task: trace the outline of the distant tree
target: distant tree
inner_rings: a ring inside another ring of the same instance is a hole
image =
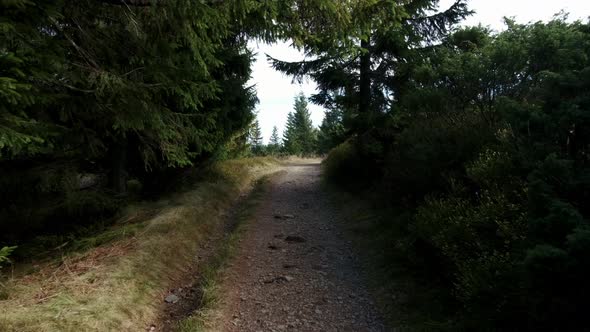
[[[252,152],[255,154],[261,154],[263,149],[263,139],[260,126],[258,120],[255,120],[251,125],[249,133],[249,143],[251,147]]]
[[[307,101],[305,96],[302,93],[295,97],[294,112],[289,113],[284,136],[284,149],[286,153],[294,155],[309,155],[314,153],[316,149],[317,136],[312,123]]]
[[[283,136],[283,149],[285,153],[290,154],[296,154],[300,153],[301,149],[299,142],[297,138],[296,127],[294,115],[291,111],[287,117],[287,119]]]
[[[274,126],[273,129],[267,149],[269,153],[274,155],[275,154],[279,152],[281,148],[281,140],[278,133],[278,129],[277,126]]]
[[[273,145],[278,146],[281,144],[279,135],[278,134],[278,129],[275,125],[273,128],[273,130],[270,139],[270,145]]]

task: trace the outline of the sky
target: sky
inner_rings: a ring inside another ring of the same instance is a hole
[[[281,137],[288,113],[292,111],[294,97],[302,91],[308,97],[314,93],[316,87],[313,81],[308,81],[301,84],[293,83],[292,79],[272,69],[266,59],[266,54],[278,59],[286,61],[300,61],[304,59],[303,54],[294,49],[290,48],[288,43],[279,43],[271,45],[251,42],[249,46],[257,53],[250,85],[255,85],[260,102],[257,107],[257,117],[260,124],[265,142],[267,142],[272,132],[273,126],[277,126]],[[480,24],[490,27],[497,31],[503,30],[503,17],[514,17],[518,23],[525,23],[533,21],[548,21],[557,13],[563,10],[570,13],[570,20],[580,19],[585,20],[590,16],[590,0],[468,0],[469,6],[476,13],[464,21],[462,25],[470,26]],[[316,127],[320,125],[324,115],[323,108],[310,103],[309,108],[313,123]],[[446,8],[452,4],[455,0],[440,0],[440,9]]]

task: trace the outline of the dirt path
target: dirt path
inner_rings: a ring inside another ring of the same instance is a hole
[[[291,164],[285,167],[286,172],[275,178],[262,203],[258,208],[253,219],[248,224],[240,242],[238,252],[227,269],[221,285],[223,302],[216,320],[212,324],[211,331],[218,331],[386,331],[360,278],[350,244],[344,238],[337,222],[340,213],[330,205],[326,196],[321,190],[319,174],[320,168],[316,159]]]

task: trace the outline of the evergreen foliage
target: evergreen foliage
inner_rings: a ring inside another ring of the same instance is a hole
[[[269,144],[273,146],[278,147],[281,145],[281,140],[278,133],[278,129],[277,126],[273,126],[273,128],[269,143]]]
[[[316,152],[316,146],[317,134],[311,120],[311,116],[307,106],[308,106],[306,97],[302,93],[295,97],[294,106],[294,111],[288,114],[287,121],[283,138],[285,152],[292,155],[310,156]]]
[[[252,54],[245,45],[250,37],[270,41],[287,37],[288,20],[275,21],[292,11],[292,2],[269,2],[264,4],[250,0],[220,1],[196,1],[188,0],[150,1],[70,0],[48,1],[13,0],[0,2],[0,181],[2,185],[0,213],[0,244],[14,244],[40,234],[60,236],[73,229],[84,228],[113,215],[125,201],[127,181],[142,181],[145,193],[156,192],[180,169],[196,165],[214,156],[225,157],[241,155],[245,144],[245,132],[254,118],[253,110],[257,101],[254,88],[246,85],[251,73]]]
[[[273,126],[273,128],[269,143],[267,146],[267,150],[270,155],[276,155],[281,151],[282,147],[282,143],[280,138],[279,135],[277,126]]]
[[[351,19],[343,26],[333,27],[346,32],[336,37],[330,33],[319,33],[311,29],[304,48],[307,57],[315,60],[290,63],[271,58],[275,68],[301,81],[306,76],[317,82],[319,92],[311,97],[312,101],[329,109],[339,109],[351,114],[347,118],[351,120],[349,127],[358,132],[363,132],[379,122],[382,114],[394,107],[396,99],[404,92],[403,83],[407,81],[407,73],[424,51],[448,32],[453,25],[469,14],[465,1],[459,0],[444,12],[432,13],[439,1],[434,0],[425,0],[404,2],[385,0],[387,1],[357,1],[346,8]],[[329,31],[331,27],[323,27]]]
[[[256,155],[262,153],[263,145],[263,139],[261,129],[258,120],[256,120],[251,124],[249,132],[249,143],[251,147],[252,152]]]
[[[325,116],[319,128],[318,135],[318,144],[317,149],[319,154],[325,154],[343,142],[346,138],[345,128],[343,124],[343,111],[336,109],[325,111]]]
[[[326,177],[350,188],[378,192],[382,204],[399,207],[405,214],[392,216],[390,229],[404,228],[403,238],[384,240],[383,246],[392,250],[390,257],[406,252],[407,265],[432,277],[434,271],[458,303],[453,320],[435,323],[453,330],[489,329],[494,330],[583,330],[590,327],[584,317],[583,304],[590,293],[587,281],[590,275],[588,236],[590,211],[583,202],[590,192],[588,177],[588,111],[589,23],[567,23],[564,16],[547,23],[517,24],[507,19],[507,30],[496,35],[481,26],[458,29],[448,35],[434,34],[441,42],[431,47],[412,51],[413,57],[395,72],[392,80],[396,86],[393,102],[383,101],[373,94],[372,104],[382,107],[382,121],[360,131],[344,117],[340,122],[350,140],[331,152],[325,164]],[[374,72],[373,84],[385,77]]]

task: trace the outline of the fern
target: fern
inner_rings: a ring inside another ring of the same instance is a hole
[[[8,257],[17,247],[15,246],[11,246],[13,247],[2,247],[0,250],[0,269],[1,269],[3,265],[12,263],[11,262],[11,261]]]

